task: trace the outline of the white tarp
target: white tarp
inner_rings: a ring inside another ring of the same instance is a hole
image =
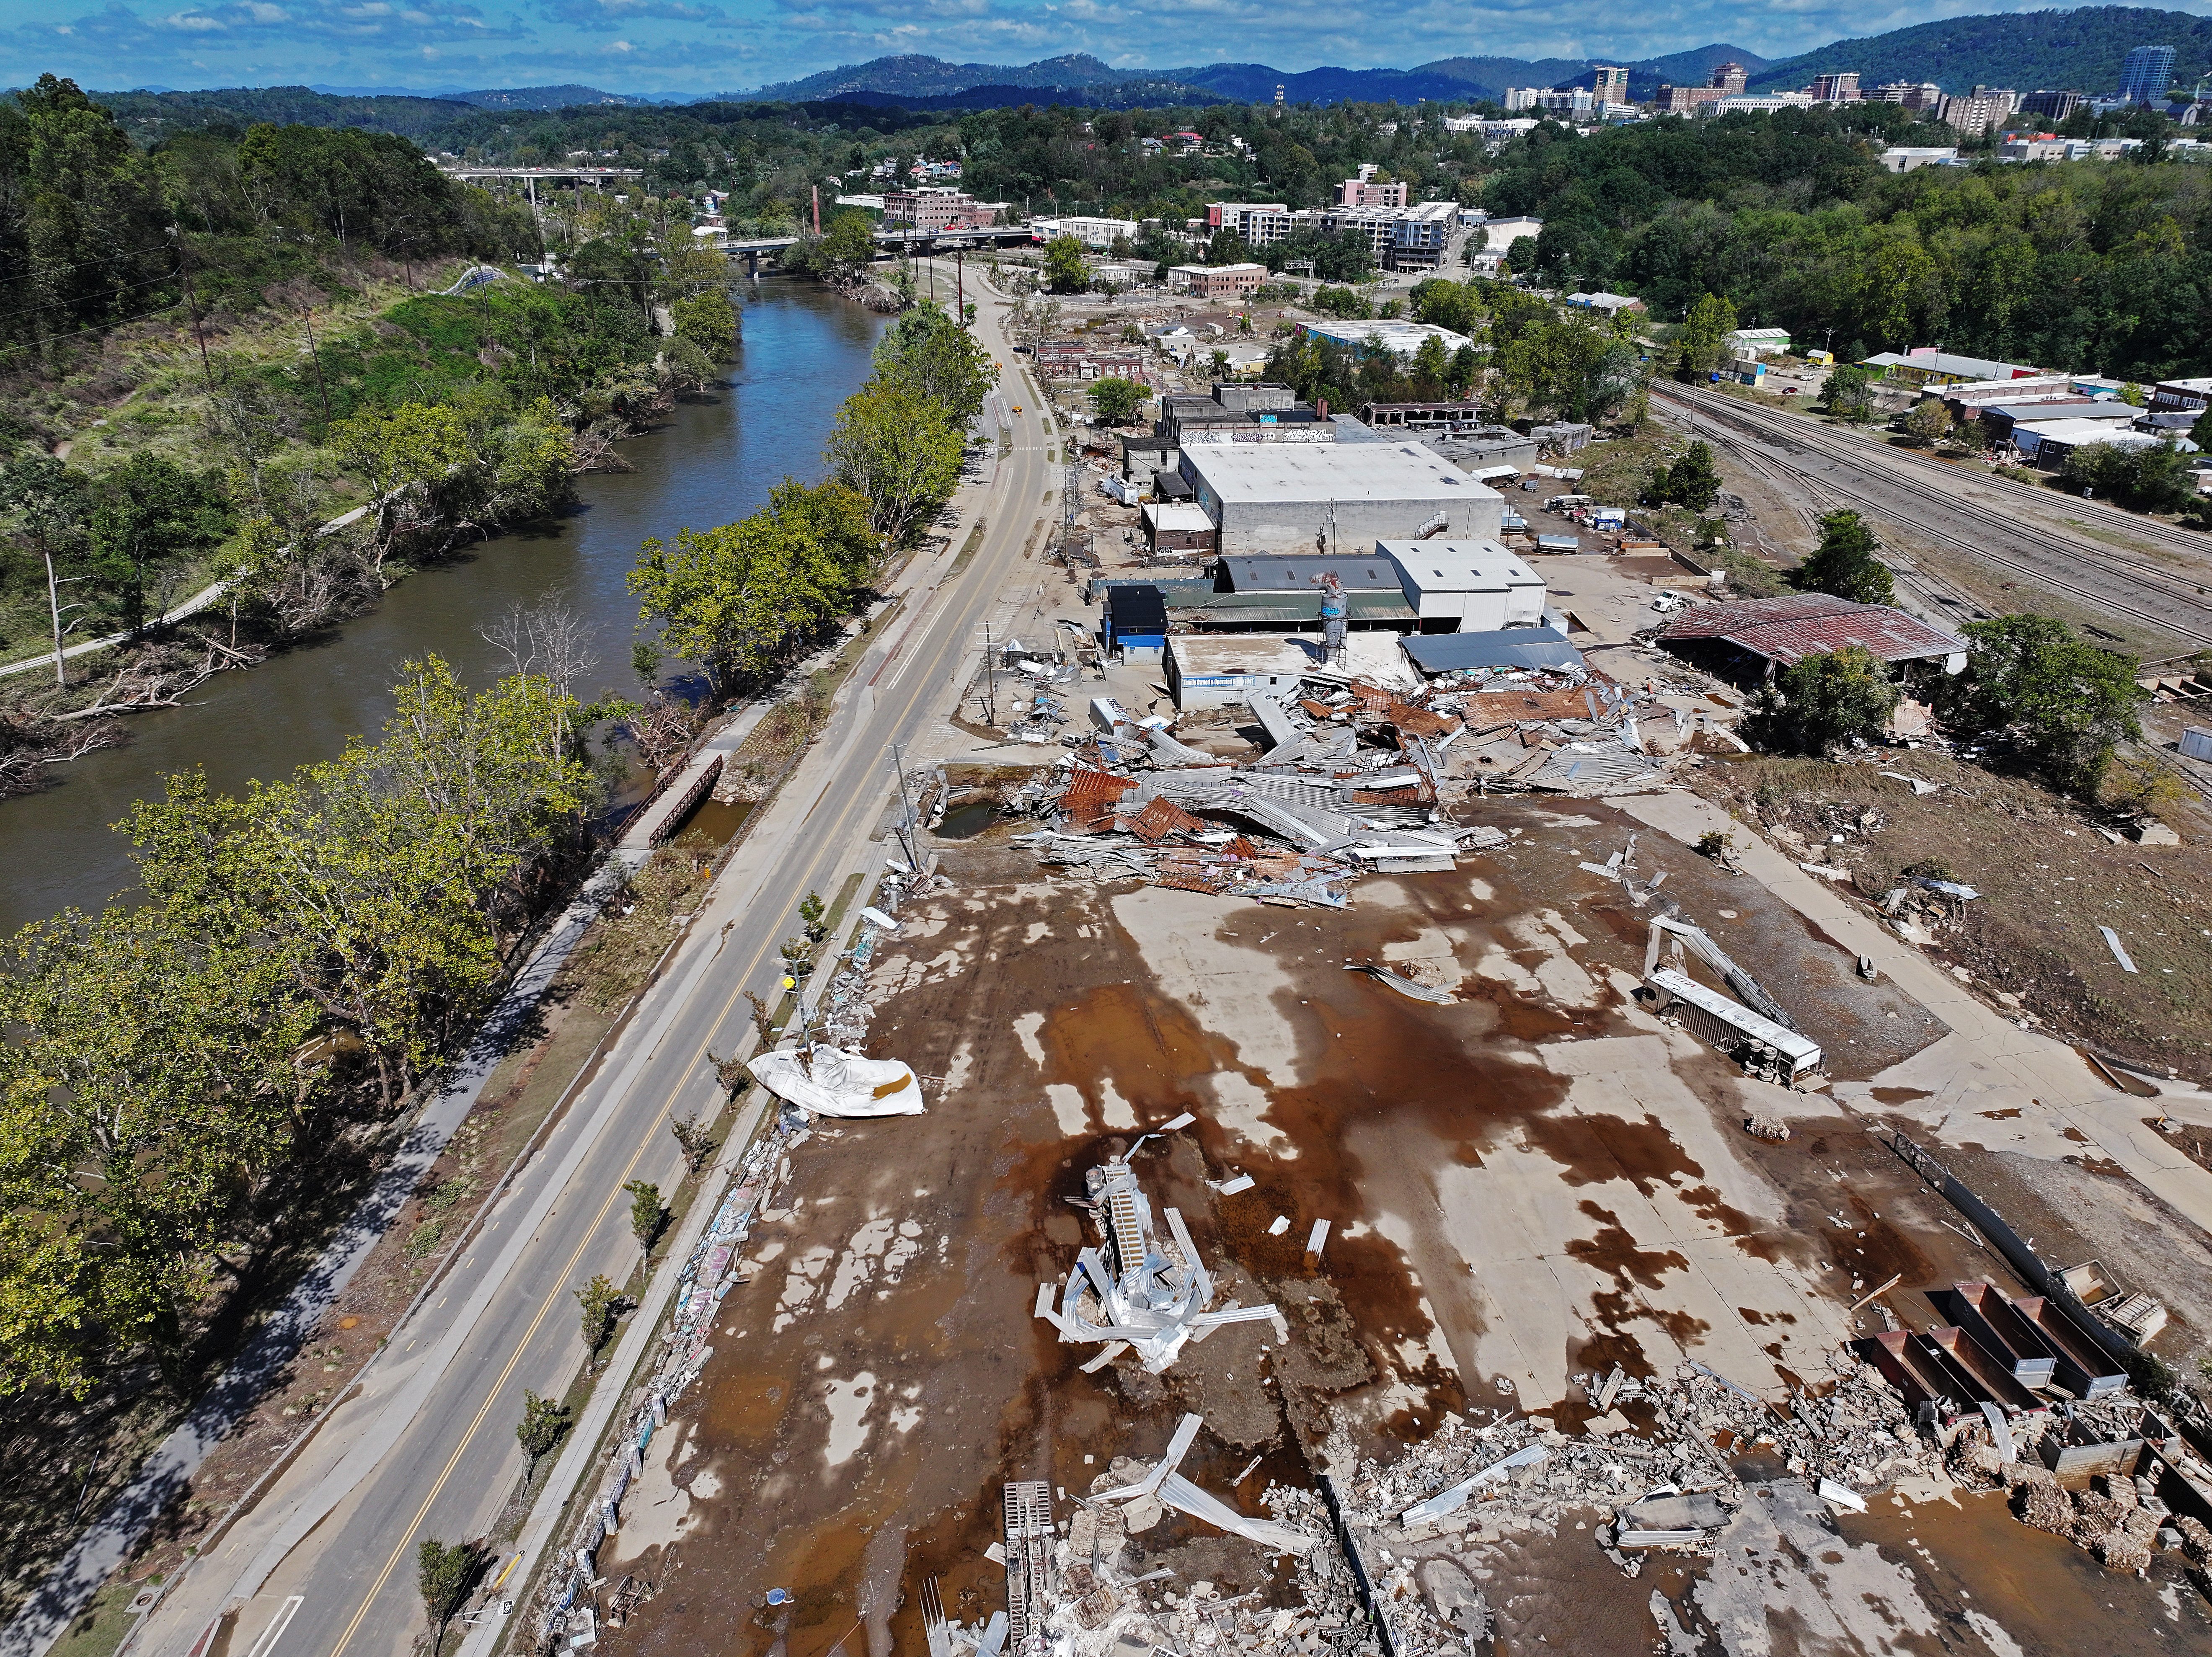
[[[926,1108],[915,1075],[903,1061],[871,1059],[833,1047],[817,1046],[803,1057],[801,1049],[777,1049],[757,1056],[747,1065],[756,1077],[774,1094],[817,1114],[843,1118],[870,1118],[924,1114]]]

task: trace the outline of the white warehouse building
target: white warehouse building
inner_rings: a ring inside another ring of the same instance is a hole
[[[1386,540],[1376,543],[1376,552],[1395,568],[1407,604],[1415,610],[1419,633],[1486,632],[1541,624],[1547,592],[1546,580],[1497,540]]]
[[[1219,555],[1273,552],[1352,553],[1364,551],[1383,540],[1496,541],[1502,532],[1503,497],[1420,443],[1232,443],[1185,446],[1179,469],[1217,531],[1215,550]]]

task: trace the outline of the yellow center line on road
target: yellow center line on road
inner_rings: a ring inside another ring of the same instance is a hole
[[[342,1657],[368,1611],[411,1547],[415,1535],[453,1475],[557,1297],[548,1294],[407,1528],[406,1538],[395,1547],[330,1655]],[[656,1135],[653,1132],[675,1102],[672,1096],[660,1108],[559,1276],[564,1284],[596,1236]],[[708,1050],[743,993],[745,984],[767,956],[769,944],[764,940],[737,980],[734,988],[681,1075],[687,1079]],[[817,850],[796,889],[810,889],[823,862],[840,844],[850,818],[866,795],[857,790],[839,814],[834,827],[817,841]],[[915,676],[913,688],[891,722],[894,730],[910,715],[922,694],[935,683],[935,665],[942,660],[949,646],[964,645],[965,628],[949,633],[933,656],[931,671]]]

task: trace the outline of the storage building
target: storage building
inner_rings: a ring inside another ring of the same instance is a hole
[[[1422,634],[1490,632],[1541,623],[1547,584],[1514,554],[1495,540],[1380,541],[1376,553],[1389,560],[1398,575],[1401,592],[1419,618],[1418,629]]]
[[[1147,553],[1153,556],[1204,554],[1212,552],[1215,540],[1215,528],[1205,512],[1195,505],[1161,501],[1145,504],[1139,510]]]
[[[1124,662],[1159,662],[1167,634],[1166,605],[1161,590],[1154,586],[1116,585],[1106,589],[1103,646],[1109,653],[1118,652]]]
[[[1419,443],[1239,444],[1184,447],[1179,469],[1218,531],[1217,549],[1224,555],[1259,552],[1323,551],[1334,555],[1358,555],[1382,539],[1414,539],[1438,536],[1463,540],[1496,540],[1502,530],[1503,497]]]
[[[1177,634],[1168,639],[1165,654],[1166,680],[1179,710],[1241,705],[1256,695],[1294,695],[1304,676],[1324,663],[1324,652],[1320,640],[1291,640],[1276,636],[1246,636]]]

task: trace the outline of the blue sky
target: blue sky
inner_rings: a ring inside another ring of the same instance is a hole
[[[1724,0],[1694,7],[1666,0],[1623,11],[1611,0],[1371,0],[1358,8],[1242,0],[0,0],[0,85],[21,85],[49,70],[95,90],[317,83],[453,90],[579,82],[612,91],[686,93],[739,90],[889,53],[926,53],[953,60],[1018,64],[1064,52],[1089,52],[1121,68],[1254,60],[1294,71],[1322,65],[1407,67],[1447,55],[1646,58],[1719,40],[1778,58],[1834,40],[1966,14],[2045,9],[2049,0],[1841,3],[1837,0]],[[2212,0],[2181,0],[2192,11]]]

